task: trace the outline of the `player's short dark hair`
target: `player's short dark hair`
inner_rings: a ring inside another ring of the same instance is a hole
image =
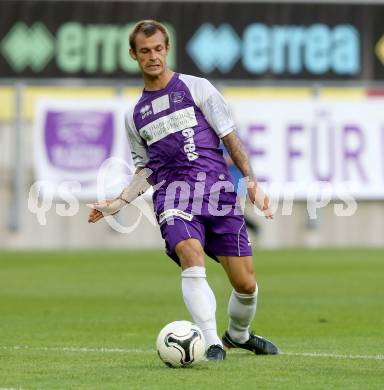
[[[129,36],[129,44],[131,49],[135,52],[136,48],[135,38],[138,33],[144,33],[148,37],[154,35],[157,31],[161,31],[164,36],[165,40],[166,47],[170,46],[169,45],[169,36],[166,27],[161,23],[154,20],[142,20],[137,22],[134,27]]]

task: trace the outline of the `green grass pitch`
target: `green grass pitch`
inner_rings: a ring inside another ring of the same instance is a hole
[[[285,353],[278,356],[258,356],[242,351],[229,351],[226,362],[206,363],[187,369],[168,369],[157,357],[154,346],[158,332],[166,323],[179,319],[190,319],[180,295],[180,271],[162,252],[154,251],[0,252],[0,388],[31,389],[210,389],[214,388],[243,389],[384,389],[384,250],[291,250],[287,251],[255,251],[255,264],[260,291],[257,315],[252,327],[256,332],[274,340]],[[209,260],[207,264],[209,281],[216,294],[218,305],[217,316],[220,335],[227,324],[226,305],[231,290],[221,266]]]

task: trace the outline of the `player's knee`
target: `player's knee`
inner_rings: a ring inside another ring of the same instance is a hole
[[[255,293],[257,287],[256,282],[254,279],[252,280],[246,280],[241,283],[238,284],[235,289],[238,293],[247,294],[249,294],[250,295]]]
[[[256,290],[256,285],[254,284],[247,284],[249,285],[245,285],[242,290],[243,290],[242,293],[251,295],[252,293],[253,295]]]

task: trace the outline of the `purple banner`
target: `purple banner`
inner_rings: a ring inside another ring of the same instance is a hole
[[[49,161],[52,166],[60,169],[78,172],[97,169],[102,165],[103,161],[111,156],[114,136],[114,122],[113,113],[109,112],[91,111],[75,111],[48,111],[46,114],[44,132],[45,144]]]

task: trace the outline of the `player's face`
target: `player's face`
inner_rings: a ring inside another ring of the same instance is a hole
[[[133,59],[137,60],[139,66],[143,74],[152,77],[156,77],[163,73],[166,68],[166,57],[168,53],[168,48],[165,43],[165,37],[161,31],[155,31],[157,32],[148,38],[144,33],[138,33],[135,38],[136,50],[134,53],[131,49],[130,53]]]

